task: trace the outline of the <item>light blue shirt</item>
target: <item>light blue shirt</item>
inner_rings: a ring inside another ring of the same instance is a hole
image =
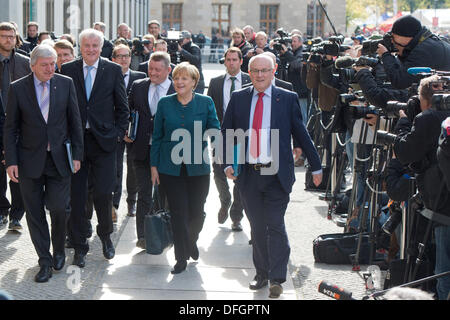
[[[41,81],[33,74],[35,90],[36,92],[37,101],[40,107],[41,107],[41,98],[43,90],[43,88],[41,85]],[[47,92],[50,92],[50,80],[45,82],[47,83],[46,84]]]

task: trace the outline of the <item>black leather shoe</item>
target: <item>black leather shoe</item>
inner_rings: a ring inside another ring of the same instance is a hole
[[[61,270],[64,267],[65,263],[65,258],[66,258],[64,254],[60,254],[56,253],[57,254],[53,254],[53,269],[57,271]]]
[[[127,216],[131,217],[135,217],[136,215],[136,204],[130,205],[129,203],[128,206],[128,212]]]
[[[109,238],[105,240],[102,240],[103,252],[104,257],[108,260],[112,259],[115,255],[115,250],[112,242]]]
[[[177,261],[177,263],[173,266],[175,267],[171,270],[171,274],[178,274],[182,272],[186,269],[187,265],[187,261],[185,260],[181,260],[183,261]]]
[[[191,250],[191,252],[190,256],[191,256],[193,260],[197,261],[199,257],[199,252],[198,248],[196,244],[194,244]]]
[[[218,223],[221,224],[225,223],[225,222],[228,218],[228,210],[229,209],[221,207],[218,213]]]
[[[240,222],[233,222],[232,225],[232,231],[238,232],[243,231],[242,226]]]
[[[268,285],[268,279],[266,278],[264,278],[258,275],[257,274],[254,278],[254,280],[250,282],[249,287],[249,289],[254,290],[258,290]]]
[[[281,285],[282,284],[277,281],[270,280],[270,286],[269,290],[270,294],[269,293],[269,298],[279,298],[282,293],[283,293],[283,289]]]
[[[74,258],[72,264],[73,265],[75,265],[81,268],[85,267],[85,254],[80,253],[76,253],[74,254]]]
[[[35,282],[41,283],[48,282],[48,281],[52,276],[52,267],[50,266],[41,266],[40,271],[36,274],[35,278]]]

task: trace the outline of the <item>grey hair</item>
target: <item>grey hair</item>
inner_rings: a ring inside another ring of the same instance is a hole
[[[36,46],[31,53],[30,58],[30,65],[32,66],[36,65],[38,59],[41,58],[47,58],[51,57],[55,59],[55,62],[57,58],[57,54],[55,50],[51,45],[45,44],[41,44],[37,46]]]
[[[93,29],[89,28],[82,31],[79,36],[79,42],[80,46],[81,46],[84,39],[87,38],[91,38],[95,37],[99,39],[100,41],[100,47],[103,47],[104,41],[104,36],[100,31]]]
[[[98,25],[98,27],[99,25],[101,29],[104,33],[106,30],[106,24],[102,22],[95,22],[94,25],[94,27]]]

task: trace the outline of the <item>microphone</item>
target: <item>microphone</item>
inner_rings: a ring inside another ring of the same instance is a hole
[[[319,285],[318,290],[319,292],[324,294],[337,300],[354,300],[356,299],[352,298],[352,293],[347,291],[346,290],[335,285],[332,285],[324,281],[321,281]]]
[[[411,67],[413,68],[408,68],[407,72],[412,75],[416,75],[422,73],[430,73],[434,70],[428,67]]]
[[[336,59],[335,63],[335,67],[338,69],[344,69],[349,68],[353,65],[355,61],[356,60],[349,56],[344,56]]]

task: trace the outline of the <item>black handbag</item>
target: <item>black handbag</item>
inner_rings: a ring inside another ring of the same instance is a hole
[[[154,185],[152,199],[152,206],[149,213],[145,216],[144,225],[145,233],[146,251],[148,254],[157,255],[161,254],[166,249],[170,249],[173,245],[173,236],[170,213],[162,207],[157,186]]]

